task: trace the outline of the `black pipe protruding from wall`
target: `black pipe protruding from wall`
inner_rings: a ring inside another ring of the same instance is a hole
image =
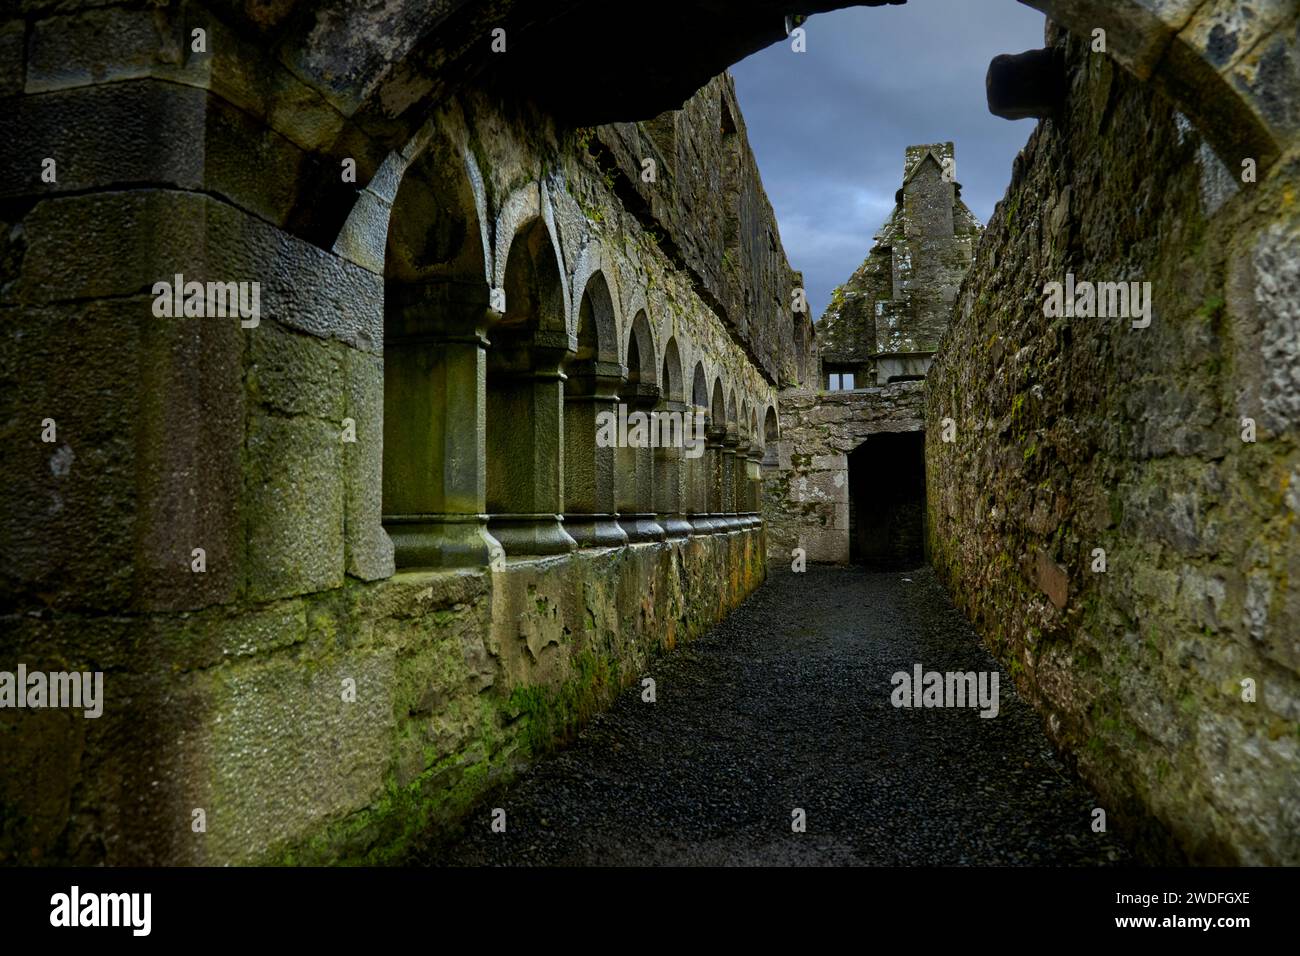
[[[994,115],[1007,119],[1044,118],[1056,115],[1063,105],[1067,88],[1064,61],[1058,48],[1030,50],[1016,55],[1005,54],[997,56],[991,61],[986,77],[986,92],[989,111]]]

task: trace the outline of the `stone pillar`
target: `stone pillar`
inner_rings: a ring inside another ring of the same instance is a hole
[[[722,523],[726,531],[735,531],[739,528],[738,507],[736,497],[736,473],[738,469],[737,448],[739,444],[739,438],[734,426],[728,428],[723,439],[723,447],[721,451],[721,499]]]
[[[693,406],[694,419],[703,423],[704,443],[696,457],[686,459],[687,481],[689,490],[688,513],[693,532],[697,534],[710,534],[715,527],[710,515],[710,495],[713,455],[709,437],[710,427],[708,410],[700,406]]]
[[[617,420],[619,399],[617,389],[625,371],[617,364],[595,362],[571,373],[565,389],[565,530],[583,547],[614,547],[626,544],[629,537],[617,522],[618,491],[617,482],[619,449],[613,444],[603,447],[596,441],[602,415],[609,414]]]
[[[755,438],[749,448],[749,453],[746,459],[746,509],[748,516],[748,527],[757,528],[762,525],[761,505],[762,495],[762,470],[763,450]]]
[[[749,445],[747,436],[742,433],[738,437],[733,466],[733,496],[735,517],[733,527],[742,530],[749,526],[749,512],[747,492],[748,488],[748,463]]]
[[[501,544],[507,556],[559,554],[576,550],[577,544],[563,527],[563,475],[564,373],[560,366],[569,352],[565,333],[536,333],[529,337],[512,341],[504,336],[501,346],[492,350],[488,395],[487,449],[488,463],[487,500],[490,534]]]
[[[646,415],[646,424],[641,432],[644,442],[637,447],[620,448],[620,467],[623,491],[619,509],[619,522],[631,542],[660,541],[665,540],[665,530],[657,521],[654,502],[654,475],[655,449],[651,447],[652,413],[658,399],[658,388],[652,385],[640,384],[623,389],[629,417],[636,411]],[[630,423],[628,429],[629,439],[634,433]]]
[[[726,432],[725,425],[710,420],[707,432],[705,459],[706,463],[707,501],[708,512],[712,531],[719,532],[727,530],[725,514],[724,482],[725,474],[724,457]]]
[[[659,521],[669,539],[679,540],[688,537],[693,529],[685,514],[689,504],[687,480],[689,461],[686,457],[695,438],[694,417],[683,402],[667,401],[657,410],[663,415],[671,416],[674,423],[671,435],[680,440],[675,443],[663,445],[656,450],[655,487],[655,500]],[[661,440],[671,433],[665,429],[659,428]]]
[[[406,305],[389,302],[385,339],[383,482],[384,527],[394,543],[396,566],[402,568],[488,565],[501,546],[487,533],[485,433],[487,332],[490,316],[485,302],[452,304],[440,295]]]

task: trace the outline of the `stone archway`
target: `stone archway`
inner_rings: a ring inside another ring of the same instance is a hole
[[[589,272],[583,288],[574,288],[577,305],[577,351],[568,363],[564,393],[565,529],[581,546],[615,546],[627,543],[627,537],[614,518],[617,507],[616,466],[617,448],[596,440],[602,420],[611,415],[616,418],[622,367],[618,361],[618,320],[615,301],[603,271],[579,268],[579,276]]]
[[[655,453],[648,443],[639,447],[623,446],[618,451],[620,525],[632,542],[664,540],[665,532],[656,519],[654,504]],[[635,315],[628,331],[626,353],[627,381],[619,392],[629,416],[638,413],[653,423],[652,414],[660,399],[659,367],[650,323],[644,310],[639,310]]]
[[[482,432],[456,427],[450,423],[479,420],[485,403],[483,363],[489,312],[488,249],[476,168],[462,141],[465,130],[450,115],[442,128],[429,124],[411,148],[391,158],[395,176],[401,176],[389,207],[375,193],[363,192],[363,203],[373,205],[388,226],[384,252],[384,354],[381,362],[383,379],[382,504],[383,524],[394,544],[397,568],[486,565],[500,548],[486,533],[484,490],[486,464]]]
[[[487,367],[486,442],[488,460],[486,494],[490,532],[509,556],[565,553],[578,547],[562,526],[563,496],[563,365],[572,346],[567,330],[567,294],[554,236],[544,216],[535,213],[505,235],[509,249],[499,257],[497,270],[504,293],[504,313],[492,332]],[[508,221],[509,202],[499,221]]]

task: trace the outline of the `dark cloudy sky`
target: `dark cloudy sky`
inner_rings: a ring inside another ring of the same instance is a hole
[[[1044,15],[1013,0],[910,0],[903,6],[850,9],[812,16],[807,23],[807,53],[794,54],[788,41],[768,47],[731,68],[749,136],[792,266],[803,270],[811,315],[819,319],[835,286],[844,282],[864,259],[901,183],[904,150],[907,145],[952,140],[956,147],[957,176],[963,200],[984,223],[1009,184],[1012,161],[1034,127],[1035,120],[1006,121],[988,113],[983,82],[989,61],[999,53],[1016,53],[1043,46]]]

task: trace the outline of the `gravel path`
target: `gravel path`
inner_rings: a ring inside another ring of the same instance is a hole
[[[472,814],[459,841],[422,853],[420,861],[436,865],[737,864],[1053,864],[1086,865],[1130,862],[1128,851],[1114,837],[1090,831],[1092,796],[1057,761],[1030,706],[1017,697],[1009,674],[1000,670],[1000,714],[983,720],[973,708],[894,708],[890,675],[922,663],[926,671],[992,671],[997,667],[930,571],[870,573],[856,568],[810,568],[806,574],[776,573],[745,604],[707,635],[657,659],[648,674],[656,679],[657,703],[642,703],[639,682],[585,729],[573,745],[542,760]],[[491,807],[507,809],[507,832],[492,833],[488,824]],[[792,809],[806,811],[806,833],[792,833]]]

